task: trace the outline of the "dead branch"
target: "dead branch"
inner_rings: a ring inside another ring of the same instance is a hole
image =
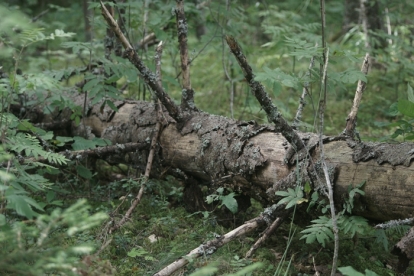
[[[263,234],[248,251],[245,256],[246,259],[251,258],[251,257],[254,253],[260,246],[264,242],[265,242],[270,235],[281,225],[284,220],[286,216],[283,217],[277,217],[273,222],[265,231]]]
[[[178,41],[179,45],[181,62],[182,80],[182,87],[183,85],[181,106],[183,110],[196,110],[194,102],[194,92],[191,87],[190,72],[190,65],[188,56],[187,35],[188,27],[187,22],[184,11],[184,0],[177,0],[177,6],[175,10],[178,36]]]
[[[331,220],[332,218],[332,228],[334,236],[334,253],[332,259],[332,263],[331,276],[334,276],[336,273],[338,256],[339,244],[339,231],[336,212],[334,202],[334,195],[332,181],[328,170],[328,166],[325,157],[325,150],[323,142],[324,119],[324,115],[326,107],[327,91],[327,70],[329,58],[329,48],[326,47],[325,34],[326,21],[325,18],[325,0],[320,0],[320,5],[322,32],[323,61],[321,65],[321,70],[323,73],[321,81],[321,89],[319,105],[319,117],[320,121],[319,138],[320,158],[325,179],[326,186],[327,190],[327,194],[329,201]]]
[[[292,128],[295,130],[297,130],[300,124],[303,110],[306,104],[306,100],[305,99],[306,95],[310,95],[309,90],[309,81],[306,81],[303,88],[302,94],[300,98],[299,106],[297,112],[295,116],[294,123],[293,121]],[[305,77],[310,77],[311,71],[314,64],[314,57],[312,57],[310,62],[308,70],[306,73]],[[317,47],[317,44],[314,46]]]
[[[286,215],[290,211],[285,209],[285,205],[277,205],[275,204],[270,207],[265,209],[260,216],[246,222],[242,225],[235,229],[225,234],[207,242],[194,249],[185,256],[167,266],[153,276],[165,276],[170,275],[178,270],[188,264],[191,259],[206,255],[210,255],[214,253],[217,249],[239,237],[244,235],[256,229],[260,226],[269,223],[275,219],[276,214],[281,217]]]
[[[133,152],[144,149],[148,147],[148,143],[127,143],[123,144],[119,144],[102,147],[99,147],[92,149],[73,151],[66,150],[58,153],[66,157],[66,159],[71,160],[82,160],[88,157],[98,158],[102,158],[116,154]],[[22,158],[21,162],[37,162],[48,163],[47,156],[40,156],[37,158]]]
[[[357,86],[352,108],[347,118],[347,121],[345,130],[343,131],[343,135],[345,135],[353,139],[354,139],[356,134],[355,130],[358,111],[359,107],[362,97],[362,95],[366,87],[366,82],[359,80]],[[367,75],[370,63],[370,58],[369,53],[367,53],[362,64],[361,71],[365,75]]]
[[[162,107],[159,99],[158,98],[157,113],[158,120],[156,124],[154,133],[151,141],[151,145],[144,176],[140,189],[137,195],[132,203],[130,208],[129,208],[124,216],[119,223],[115,225],[111,228],[109,232],[111,233],[120,228],[129,218],[136,207],[139,203],[141,199],[144,192],[146,183],[149,179],[153,161],[155,153],[156,145],[158,141],[159,135],[161,128],[161,121],[163,117],[162,112]],[[156,69],[158,77],[158,84],[161,85],[161,67],[162,45],[162,40],[156,48],[155,63],[156,61]]]
[[[248,63],[246,58],[242,52],[240,47],[235,39],[231,36],[226,36],[226,41],[232,53],[233,53],[242,69],[245,77],[251,88],[252,92],[266,113],[268,117],[269,121],[275,124],[275,128],[276,132],[280,132],[296,151],[298,151],[304,148],[304,144],[298,135],[281,115],[277,108],[273,103],[271,99],[264,89],[263,85],[254,79],[254,74],[251,67]]]
[[[139,57],[137,53],[123,34],[117,23],[105,7],[101,0],[100,2],[101,4],[102,14],[108,24],[113,30],[125,49],[124,56],[128,58],[131,63],[136,67],[141,74],[142,77],[147,84],[154,92],[163,105],[167,110],[171,117],[178,121],[182,121],[182,116],[180,108],[176,105],[164,90],[158,83],[156,75],[148,69]]]

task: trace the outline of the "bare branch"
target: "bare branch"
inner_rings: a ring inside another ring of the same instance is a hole
[[[191,87],[190,72],[190,64],[188,56],[187,35],[188,27],[184,11],[184,0],[176,0],[177,4],[175,11],[179,45],[181,62],[182,80],[182,84],[183,88],[182,93],[181,107],[185,110],[196,110],[194,102],[194,92]]]
[[[303,110],[306,104],[306,100],[305,99],[306,95],[309,95],[309,81],[306,81],[304,85],[301,97],[300,96],[300,101],[298,109],[293,123],[292,126],[292,127],[295,131],[299,125],[300,124]],[[308,70],[305,76],[306,77],[310,77],[311,71],[314,64],[314,57],[312,57],[310,62]],[[317,44],[314,46],[317,47]]]
[[[185,256],[167,266],[153,276],[163,276],[170,275],[179,269],[185,266],[191,259],[206,255],[211,255],[219,248],[235,239],[252,231],[256,229],[260,226],[273,221],[276,213],[281,216],[286,216],[284,215],[290,211],[285,209],[285,205],[275,205],[265,209],[263,213],[258,217],[246,222],[242,225],[235,229],[225,234],[207,242],[194,249]]]
[[[372,49],[371,48],[371,46],[369,34],[369,29],[368,25],[369,25],[368,21],[367,12],[367,6],[370,5],[367,0],[360,0],[360,16],[365,37],[365,48],[368,50]]]
[[[237,42],[232,36],[226,36],[226,41],[231,50],[233,54],[236,58],[243,71],[245,77],[250,87],[252,92],[268,116],[268,120],[275,124],[275,130],[281,133],[284,137],[292,146],[297,152],[305,146],[303,142],[298,135],[282,116],[278,111],[276,106],[273,104],[271,99],[264,89],[263,85],[254,79],[254,75],[252,69],[248,63]]]
[[[274,221],[266,230],[263,234],[249,250],[246,254],[245,259],[251,258],[251,257],[255,251],[259,248],[262,243],[266,241],[269,236],[281,225],[284,220],[285,217],[277,217]]]
[[[352,108],[347,118],[347,121],[345,130],[343,131],[343,135],[345,135],[352,138],[353,140],[355,137],[355,132],[357,116],[359,107],[362,97],[364,91],[366,87],[366,82],[359,80],[357,86]],[[367,75],[370,63],[370,57],[368,53],[365,56],[361,69],[361,72]]]
[[[147,84],[153,90],[156,95],[160,100],[167,110],[171,117],[173,117],[176,121],[180,121],[182,118],[181,111],[159,84],[156,75],[152,72],[145,65],[139,57],[137,53],[133,48],[130,43],[127,39],[123,34],[117,23],[110,14],[101,1],[102,14],[108,24],[112,29],[115,33],[117,37],[121,42],[125,49],[124,56],[128,58],[131,63],[136,67]]]
[[[155,153],[156,146],[161,128],[162,113],[162,109],[161,104],[158,98],[158,104],[159,102],[157,113],[158,121],[157,121],[151,142],[151,145],[144,176],[140,189],[137,195],[132,203],[130,208],[129,208],[124,216],[119,223],[115,225],[110,229],[110,233],[120,228],[130,217],[132,213],[136,207],[139,203],[145,190],[145,186],[149,178],[152,167],[153,160]],[[156,70],[158,74],[158,84],[161,85],[161,67],[162,45],[161,41],[156,48],[155,63],[156,61]]]

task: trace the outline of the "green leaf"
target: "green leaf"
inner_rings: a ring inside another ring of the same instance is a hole
[[[365,269],[365,275],[368,276],[378,276],[378,274],[373,271],[369,270],[370,269]]]
[[[383,229],[376,229],[374,236],[376,237],[375,242],[383,245],[385,251],[388,251],[388,239],[385,233],[385,230]]]
[[[29,197],[22,195],[14,194],[12,195],[6,195],[7,203],[7,204],[6,208],[15,210],[19,215],[27,217],[28,219],[32,219],[33,217],[38,215],[32,208],[30,202]]]
[[[210,266],[206,266],[204,267],[203,267],[190,274],[190,276],[204,276],[215,275],[215,274],[218,270],[218,268],[216,267]]]
[[[84,85],[83,90],[88,91],[92,89],[93,87],[97,87],[98,85],[98,83],[99,85],[101,81],[99,78],[95,78],[90,80]],[[100,84],[99,86],[101,86]]]
[[[400,99],[397,106],[398,110],[400,113],[409,117],[414,118],[414,102],[409,101],[404,99]]]
[[[86,179],[91,179],[93,175],[91,171],[87,168],[82,165],[78,165],[76,168],[78,174],[82,177]]]
[[[113,110],[116,111],[118,111],[118,109],[114,104],[112,101],[108,100],[105,101],[108,106]]]
[[[312,190],[309,182],[306,182],[304,186],[304,192],[307,194],[309,194],[311,191]]]
[[[398,109],[398,103],[396,102],[392,104],[391,105],[387,112],[386,111],[386,115],[391,116],[397,116],[399,114]]]
[[[365,74],[358,70],[347,70],[341,73],[340,74],[340,80],[345,83],[349,83],[350,84],[355,83],[360,80],[367,82],[367,80]]]
[[[206,197],[206,201],[209,205],[210,204],[216,200],[217,199],[217,195],[209,195]]]
[[[46,198],[47,202],[50,202],[55,198],[56,194],[54,191],[49,190],[46,195]]]
[[[343,274],[347,276],[363,276],[365,275],[361,273],[356,270],[352,267],[350,266],[346,266],[348,267],[341,267],[337,269]]]
[[[230,194],[221,197],[222,203],[224,205],[234,214],[237,213],[238,208],[238,204],[235,198],[234,199],[235,194],[234,193],[230,193]]]
[[[408,100],[413,103],[414,103],[414,95],[413,88],[408,84],[407,83],[407,88]]]
[[[276,195],[285,197],[290,195],[288,192],[284,191],[278,191],[274,194]]]
[[[80,150],[91,149],[96,147],[96,142],[92,140],[88,140],[82,137],[76,136],[74,138],[73,136],[74,143],[72,144],[72,148],[75,150]]]

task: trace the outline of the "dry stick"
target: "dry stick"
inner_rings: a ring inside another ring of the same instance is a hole
[[[230,110],[231,118],[234,119],[234,111],[233,107],[234,103],[234,81],[228,72],[225,62],[224,55],[224,37],[223,35],[222,42],[222,64],[226,79],[229,81],[230,85]],[[224,33],[224,29],[222,29],[223,34]]]
[[[336,214],[335,210],[333,192],[333,186],[330,180],[328,169],[324,156],[323,134],[324,120],[324,115],[326,106],[327,84],[327,71],[329,56],[329,48],[326,47],[325,32],[326,25],[325,14],[325,0],[320,0],[320,9],[321,17],[322,33],[323,63],[323,67],[320,69],[323,70],[321,86],[321,90],[322,94],[320,98],[319,105],[320,127],[319,136],[320,158],[325,178],[326,184],[328,191],[328,196],[330,208],[334,238],[334,254],[332,262],[331,276],[333,276],[336,274],[337,264],[339,245],[339,231],[338,227]]]
[[[125,49],[124,55],[128,58],[131,63],[137,68],[144,80],[147,84],[154,92],[163,105],[167,110],[170,116],[176,120],[176,121],[180,121],[182,118],[181,110],[179,108],[172,100],[159,84],[156,75],[152,72],[145,65],[139,57],[137,53],[133,48],[120,29],[117,23],[113,18],[105,7],[101,0],[100,1],[102,12],[104,18],[115,33],[117,37],[121,42]]]
[[[392,33],[390,20],[388,8],[385,8],[386,22],[387,30],[387,35],[388,33],[389,37],[391,37]],[[388,38],[388,42],[391,46],[392,44],[392,40],[391,38]]]
[[[272,217],[274,217],[276,213],[281,213],[280,216],[286,216],[290,211],[285,209],[285,205],[279,205],[279,206],[275,204],[270,207],[265,209],[260,216],[246,222],[244,224],[222,236],[216,238],[205,243],[194,249],[185,256],[172,263],[161,270],[152,276],[163,276],[170,275],[186,265],[190,260],[198,257],[212,254],[219,248],[233,240],[254,230],[260,226],[273,220]]]
[[[366,0],[360,0],[360,16],[365,37],[365,47],[367,50],[371,49],[371,44],[369,38],[369,30],[368,26],[369,24],[368,22],[367,11],[366,7],[371,4]]]
[[[147,165],[145,171],[144,178],[142,181],[141,187],[137,195],[131,205],[131,206],[126,213],[119,223],[115,225],[111,228],[109,232],[111,233],[116,230],[120,228],[130,217],[132,213],[140,201],[144,192],[146,183],[148,180],[150,175],[151,169],[159,134],[161,129],[162,109],[160,104],[157,107],[157,114],[158,120],[156,124],[154,133],[152,138],[150,150],[148,157]],[[161,69],[160,71],[161,66],[160,63],[162,51],[162,40],[157,47],[156,61],[158,74],[160,75]],[[159,85],[161,82],[160,78],[158,78]],[[161,102],[158,100],[159,103]]]
[[[149,146],[145,143],[134,143],[130,142],[132,143],[119,144],[96,148],[92,149],[73,151],[65,150],[67,151],[58,152],[58,154],[64,155],[66,159],[71,160],[81,160],[87,157],[91,157],[102,158],[106,156],[115,154],[132,152],[143,149],[147,148]],[[23,158],[19,159],[19,163],[28,162],[49,162],[46,156],[40,156],[36,158],[32,157],[28,158]]]
[[[281,225],[284,220],[285,217],[277,217],[273,222],[265,231],[263,234],[248,251],[245,256],[246,259],[251,258],[251,257],[253,254],[259,247],[264,241],[266,241],[269,236]]]
[[[298,135],[278,111],[276,107],[269,96],[266,92],[262,84],[254,79],[254,75],[252,69],[248,63],[245,56],[242,52],[240,47],[236,41],[232,36],[226,36],[226,41],[231,51],[237,60],[239,64],[243,71],[245,78],[249,84],[252,92],[266,113],[269,121],[275,124],[275,131],[281,133],[284,137],[292,146],[297,152],[303,148],[304,148],[304,144]]]
[[[326,52],[326,55],[324,67],[322,80],[322,84],[323,94],[321,98],[319,106],[320,108],[320,131],[319,136],[320,158],[323,170],[328,191],[328,197],[330,205],[330,209],[332,221],[333,230],[334,238],[334,255],[333,257],[331,274],[332,276],[336,274],[337,263],[339,246],[339,231],[337,223],[336,213],[334,205],[333,186],[330,179],[327,165],[324,156],[323,134],[324,118],[324,113],[326,105],[326,81],[327,75],[326,73],[328,64],[329,56],[329,47]]]
[[[229,81],[230,85],[230,110],[231,118],[234,119],[234,111],[233,107],[234,103],[234,81],[233,79],[228,72],[225,62],[224,54],[225,52],[225,47],[224,42],[225,38],[224,33],[224,27],[221,28],[222,32],[222,64],[226,79]],[[228,14],[229,10],[229,3],[230,2],[226,1],[226,11]],[[228,22],[226,17],[224,20],[225,25],[227,25]]]
[[[144,178],[142,181],[141,187],[137,195],[131,205],[131,206],[126,213],[119,223],[112,227],[109,232],[111,233],[116,230],[120,228],[129,218],[141,199],[145,188],[145,185],[150,175],[151,168],[157,141],[158,141],[158,136],[160,132],[161,126],[161,122],[160,124],[161,117],[159,116],[155,129],[151,143],[151,146],[149,154],[146,168]],[[160,106],[158,111],[161,109]]]
[[[344,129],[343,134],[353,139],[355,138],[356,130],[355,132],[357,116],[359,107],[362,97],[364,91],[366,87],[366,82],[359,80],[357,86],[352,108],[346,120],[347,121],[345,131]],[[368,53],[367,53],[362,64],[361,71],[365,75],[367,75],[370,63],[370,57]]]
[[[300,101],[298,109],[293,123],[292,126],[292,127],[295,131],[299,125],[300,124],[303,110],[306,104],[306,102],[305,98],[308,93],[309,96],[309,81],[306,81],[303,88],[302,94],[300,98]],[[314,64],[314,57],[312,57],[310,62],[308,70],[305,76],[306,77],[310,77],[311,71]],[[317,47],[317,44],[314,46]]]
[[[178,40],[180,52],[181,65],[182,77],[182,88],[183,86],[182,95],[181,106],[183,110],[196,110],[194,102],[194,91],[191,87],[190,72],[190,65],[188,56],[187,35],[188,27],[187,22],[184,11],[184,0],[176,0],[177,4],[175,11],[178,36]]]

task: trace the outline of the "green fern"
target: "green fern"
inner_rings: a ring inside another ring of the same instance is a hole
[[[306,239],[306,243],[310,244],[316,241],[318,241],[324,248],[326,243],[327,242],[333,239],[334,237],[332,230],[332,220],[326,216],[320,216],[318,219],[312,220],[312,224],[308,226],[306,230],[304,230],[299,233],[305,234],[299,239]]]
[[[40,144],[39,140],[35,137],[27,133],[18,133],[14,136],[9,138],[9,149],[19,154],[23,154],[27,157],[33,157],[37,159],[40,156],[44,157],[48,162],[60,165],[66,164],[68,160],[62,155],[54,152],[45,151]]]

